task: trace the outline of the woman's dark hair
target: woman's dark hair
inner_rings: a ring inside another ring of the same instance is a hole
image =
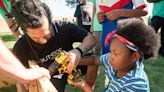
[[[160,41],[159,37],[155,32],[155,31],[152,27],[147,25],[142,21],[138,19],[124,19],[126,20],[122,20],[118,22],[118,27],[116,33],[120,35],[125,38],[131,42],[136,45],[140,52],[141,51],[143,54],[145,59],[152,58],[150,57],[155,57],[157,56],[160,45]]]
[[[50,15],[46,13],[48,12],[45,10],[48,10],[43,8],[45,8],[44,6],[46,5],[42,4],[39,0],[16,0],[12,3],[12,7],[11,14],[15,17],[16,21],[18,24],[23,30],[24,31],[26,31],[27,26],[28,27],[33,28],[37,28],[41,26],[42,26],[42,15],[44,15],[48,17],[49,20]]]

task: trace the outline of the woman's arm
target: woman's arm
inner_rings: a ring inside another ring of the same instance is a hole
[[[92,34],[94,29],[93,28],[94,18],[96,11],[96,4],[94,2],[93,6],[92,17],[92,23],[91,26],[90,31]]]
[[[6,75],[10,76],[16,79],[22,83],[29,83],[29,82],[43,77],[47,77],[50,78],[49,71],[43,68],[27,69],[17,60],[19,59],[16,59],[14,55],[7,49],[1,41],[0,42],[0,73],[2,73]]]

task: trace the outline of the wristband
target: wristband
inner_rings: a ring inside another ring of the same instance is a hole
[[[78,47],[74,49],[78,50],[80,52],[81,56],[83,55],[83,51]]]

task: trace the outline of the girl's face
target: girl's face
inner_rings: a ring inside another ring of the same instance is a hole
[[[130,49],[125,46],[125,44],[124,44],[120,41],[119,40],[114,38],[111,43],[110,50],[111,51],[110,55],[109,60],[113,69],[117,71],[126,71],[131,68],[132,68],[132,67],[137,59],[137,56],[134,54],[137,52],[132,52]]]

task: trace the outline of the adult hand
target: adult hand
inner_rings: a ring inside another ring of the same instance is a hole
[[[76,65],[78,65],[81,58],[81,53],[76,49],[72,49],[74,50],[71,50],[68,52],[70,61],[67,67],[67,71],[65,72],[70,73],[78,66]]]
[[[110,21],[118,19],[121,15],[121,10],[120,9],[116,9],[105,13],[106,16],[108,20],[112,20]]]
[[[100,11],[100,12],[97,13],[97,17],[98,21],[100,24],[104,21],[105,15],[105,13]]]
[[[48,70],[44,68],[40,67],[35,67],[37,68],[27,69],[27,72],[25,72],[22,78],[22,80],[20,80],[21,83],[26,84],[30,83],[35,80],[37,80],[41,78],[46,77],[49,79],[50,79],[50,75]]]

